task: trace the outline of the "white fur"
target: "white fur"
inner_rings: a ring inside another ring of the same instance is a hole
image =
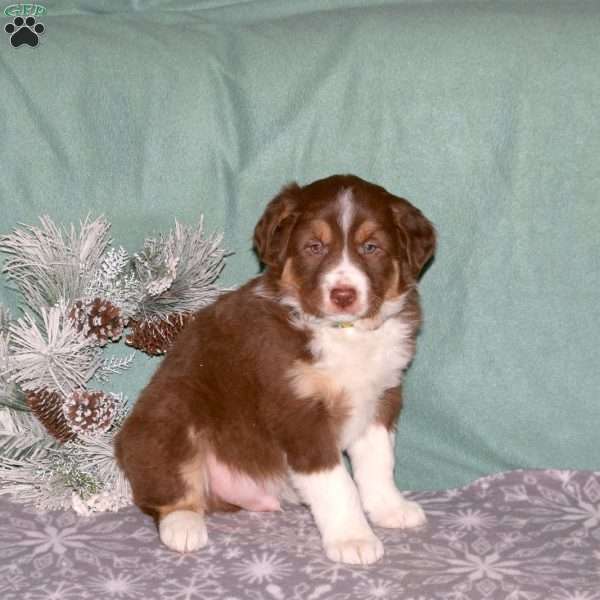
[[[338,199],[340,207],[338,220],[345,238],[347,236],[349,231],[355,214],[355,207],[353,203],[353,195],[351,189],[345,189],[339,194]]]
[[[320,532],[326,554],[332,561],[354,564],[369,564],[379,559],[383,554],[383,546],[371,529],[361,508],[359,495],[355,485],[342,463],[331,469],[311,474],[291,473],[291,479],[301,497],[310,507]]]
[[[372,423],[367,429],[364,434],[349,447],[348,452],[352,462],[354,479],[358,487],[363,507],[375,525],[392,528],[405,528],[416,527],[424,524],[426,520],[425,514],[417,503],[406,500],[396,487],[393,474],[394,466],[394,459],[393,438],[384,426]]]
[[[310,349],[316,360],[308,368],[313,368],[320,378],[329,378],[335,386],[343,391],[350,405],[351,413],[344,426],[339,441],[341,449],[345,449],[362,435],[373,420],[377,403],[385,390],[397,386],[401,381],[403,372],[413,357],[413,345],[411,339],[413,328],[411,324],[398,317],[386,319],[377,329],[369,329],[356,326],[349,328],[336,328],[321,324],[309,326],[313,334]]]
[[[355,323],[358,328],[371,329],[376,327],[384,321],[401,313],[405,305],[407,293],[406,293],[396,298],[383,301],[377,316],[371,319],[364,319]]]
[[[194,511],[184,510],[171,512],[160,520],[159,525],[159,533],[161,541],[169,548],[181,553],[194,551],[206,545],[208,541],[208,537],[203,515]]]
[[[256,296],[260,298],[269,300],[273,300],[273,294],[267,290],[262,280],[258,280],[252,291]]]

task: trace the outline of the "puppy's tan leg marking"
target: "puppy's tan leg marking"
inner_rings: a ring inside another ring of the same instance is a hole
[[[204,516],[206,508],[206,474],[204,461],[203,446],[195,433],[190,430],[190,436],[198,450],[193,459],[183,464],[180,468],[180,477],[185,486],[186,492],[180,500],[167,506],[158,507],[159,519],[159,535],[162,542],[169,548],[181,553],[194,551],[206,545],[208,541],[208,536]]]

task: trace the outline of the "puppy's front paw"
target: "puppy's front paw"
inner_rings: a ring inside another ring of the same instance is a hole
[[[207,532],[203,516],[197,512],[181,510],[170,513],[160,520],[159,527],[159,533],[161,541],[169,548],[178,552],[191,552],[200,548],[207,544],[208,540]]]
[[[368,537],[355,539],[344,539],[331,541],[324,544],[325,551],[328,558],[333,561],[350,564],[360,564],[365,565],[373,563],[380,559],[384,553],[384,549],[382,544],[378,538],[373,535]]]
[[[370,519],[374,525],[386,528],[402,528],[402,529],[419,527],[426,523],[426,517],[425,513],[418,503],[402,499],[385,506],[369,512]]]

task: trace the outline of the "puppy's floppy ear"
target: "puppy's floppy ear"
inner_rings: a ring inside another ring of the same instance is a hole
[[[297,208],[300,201],[300,188],[295,182],[284,188],[267,206],[254,231],[254,244],[261,262],[267,266],[274,267],[281,264],[293,226],[298,216]]]
[[[434,253],[436,245],[436,233],[433,225],[420,211],[405,199],[388,194],[395,224],[400,234],[402,241],[406,248],[408,257],[408,272],[412,280],[416,281],[425,265]]]

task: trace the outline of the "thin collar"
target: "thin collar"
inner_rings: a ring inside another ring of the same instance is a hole
[[[351,328],[355,327],[353,322],[336,322],[332,324],[332,327],[342,329]]]

